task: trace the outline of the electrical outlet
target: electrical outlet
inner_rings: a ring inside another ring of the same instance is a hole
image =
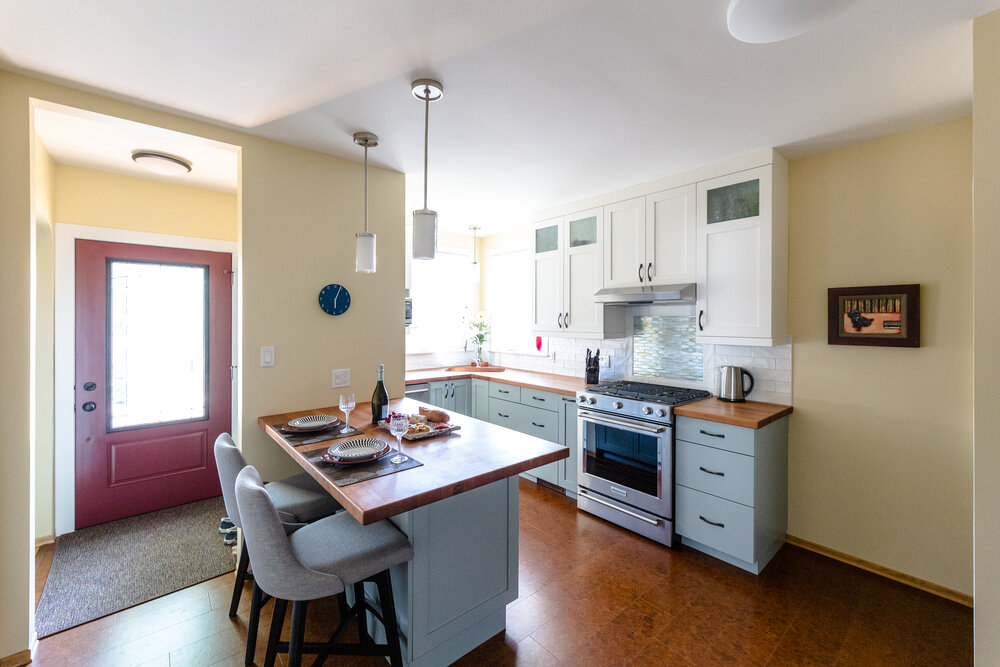
[[[275,348],[271,345],[266,347],[261,347],[260,352],[260,367],[273,367],[275,364]]]
[[[612,353],[605,353],[601,358],[601,366],[608,368],[610,368],[612,363]]]
[[[350,373],[350,369],[334,369],[332,372],[332,387],[334,388],[350,386],[351,382]]]

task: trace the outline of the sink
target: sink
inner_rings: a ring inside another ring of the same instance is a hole
[[[446,369],[447,371],[468,372],[501,372],[505,370],[505,367],[495,366],[491,365],[485,366],[478,366],[467,365],[463,366],[453,366]]]

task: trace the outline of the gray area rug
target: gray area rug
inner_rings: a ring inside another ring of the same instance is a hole
[[[232,548],[224,545],[218,530],[219,518],[226,515],[223,498],[212,498],[79,530],[59,537],[36,614],[36,631],[41,638],[218,576],[234,569]]]

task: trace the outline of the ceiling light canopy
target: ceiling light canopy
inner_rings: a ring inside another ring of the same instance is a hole
[[[159,151],[142,149],[132,151],[131,157],[133,161],[144,168],[155,173],[167,175],[181,175],[191,172],[192,163],[184,158]]]
[[[785,40],[805,33],[830,20],[847,8],[855,0],[731,0],[727,14],[727,23],[730,34],[738,40],[749,43],[770,43]]]
[[[412,253],[413,259],[434,259],[436,250],[437,232],[437,212],[427,209],[428,140],[429,118],[429,102],[440,100],[443,95],[443,87],[441,83],[432,79],[422,78],[414,81],[411,88],[413,96],[425,103],[424,165],[424,201],[423,208],[413,212],[413,233]]]

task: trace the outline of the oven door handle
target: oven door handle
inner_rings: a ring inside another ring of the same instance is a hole
[[[599,425],[610,425],[620,427],[635,432],[639,432],[653,434],[659,434],[665,432],[668,427],[664,426],[653,426],[621,420],[603,416],[599,417],[590,413],[580,412],[578,416],[580,420]]]
[[[582,489],[578,489],[578,495],[582,496],[588,500],[601,504],[657,527],[662,521],[660,520],[653,520],[637,513],[623,508],[617,505],[594,496],[587,493]]]

